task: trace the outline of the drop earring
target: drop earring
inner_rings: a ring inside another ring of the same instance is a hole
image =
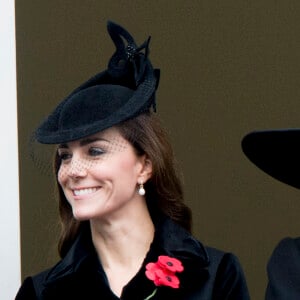
[[[144,196],[146,192],[144,188],[142,181],[140,184],[139,182],[138,194],[142,196]]]

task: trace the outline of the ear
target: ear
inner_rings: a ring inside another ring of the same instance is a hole
[[[152,162],[146,155],[144,155],[140,157],[141,161],[141,165],[142,167],[139,174],[138,178],[138,182],[142,183],[146,183],[147,182],[150,177],[151,179],[153,169]]]

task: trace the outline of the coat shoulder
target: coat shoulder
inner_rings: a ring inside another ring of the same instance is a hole
[[[229,272],[234,273],[237,275],[244,276],[243,271],[241,265],[237,256],[232,253],[223,251],[215,248],[210,247],[206,247],[210,262],[210,269],[211,269],[220,275],[221,274],[219,273],[231,271]]]
[[[296,238],[286,237],[279,242],[273,251],[271,256],[268,262],[267,268],[268,278],[268,284],[265,299],[299,299],[300,297],[300,252],[300,237]]]
[[[296,251],[300,252],[300,237],[296,238],[287,237],[285,238],[284,238],[278,243],[273,252],[273,255],[279,254],[290,253]]]
[[[242,267],[237,256],[232,253],[223,251],[210,247],[206,247],[210,260],[209,271],[210,275],[214,278],[213,295],[213,299],[235,299],[246,300],[250,299],[248,289],[244,272]]]
[[[15,300],[19,300],[38,299],[37,295],[41,293],[41,287],[45,286],[44,285],[45,279],[51,269],[48,269],[44,271],[37,274],[33,276],[26,277],[23,282],[19,289],[15,298]]]

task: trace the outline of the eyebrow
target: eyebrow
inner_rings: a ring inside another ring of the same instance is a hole
[[[95,137],[93,138],[87,138],[80,140],[79,145],[82,147],[97,141],[102,141],[109,142],[109,141],[103,138]],[[69,148],[68,144],[67,143],[63,143],[58,146],[58,149],[65,148]]]

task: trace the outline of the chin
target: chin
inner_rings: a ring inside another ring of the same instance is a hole
[[[79,210],[73,210],[73,217],[78,221],[86,221],[91,219],[95,217],[94,214],[90,213],[91,212],[86,212]]]

